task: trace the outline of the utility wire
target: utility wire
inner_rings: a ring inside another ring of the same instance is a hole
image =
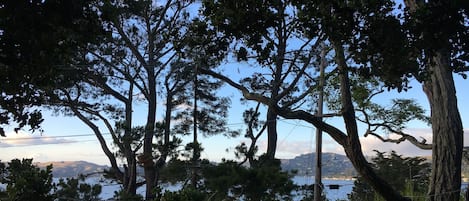
[[[1,139],[0,142],[3,141],[11,141],[26,140],[43,139],[49,139],[60,138],[77,137],[95,136],[95,134],[78,134],[74,135],[70,135],[52,136],[47,136],[29,137],[11,138],[9,138]],[[110,135],[110,133],[102,133],[102,135]]]
[[[96,142],[96,140],[82,140],[78,141],[69,141],[51,142],[41,142],[41,144],[34,144],[16,145],[9,145],[1,148],[12,148],[23,147],[38,146],[45,145],[62,144],[71,144],[75,143],[90,142]]]

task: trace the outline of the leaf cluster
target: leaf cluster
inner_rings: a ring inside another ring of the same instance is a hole
[[[54,187],[52,179],[52,165],[47,166],[46,169],[42,170],[32,164],[32,159],[14,159],[5,166],[2,162],[1,169],[1,174],[0,183],[6,184],[6,189],[5,198],[2,198],[2,200],[27,200],[50,201],[54,200],[54,196],[50,194]]]
[[[66,178],[65,181],[62,177],[57,184],[57,190],[55,191],[55,195],[58,201],[65,201],[74,199],[78,200],[89,201],[97,201],[101,200],[99,196],[102,190],[102,186],[98,184],[90,184],[84,183],[84,177],[79,178]]]
[[[426,159],[418,157],[403,157],[395,152],[388,153],[376,151],[376,156],[372,158],[372,165],[378,175],[390,183],[393,188],[401,192],[408,191],[412,192],[415,195],[426,193],[426,190],[429,183],[430,165]],[[375,200],[375,191],[360,177],[358,177],[354,184],[352,192],[349,196],[349,200],[356,201],[360,200],[369,201]],[[410,184],[410,189],[407,188]]]
[[[100,200],[99,195],[101,192],[102,187],[98,184],[90,184],[84,183],[85,179],[84,175],[79,178],[68,178],[65,180],[61,178],[58,183],[53,183],[52,165],[47,166],[45,169],[41,169],[32,163],[33,159],[14,159],[7,164],[0,162],[0,183],[6,184],[6,189],[4,192],[0,191],[0,196],[1,200],[9,201],[18,200],[59,201],[72,200],[95,201]]]
[[[246,200],[292,200],[292,191],[296,188],[291,179],[293,175],[280,169],[280,160],[269,161],[264,155],[259,160],[255,160],[257,165],[251,167],[241,166],[236,161],[224,160],[220,163],[212,163],[206,160],[202,160],[200,166],[200,175],[204,181],[195,193],[192,186],[184,186],[181,190],[174,192],[167,191],[163,193],[163,199],[168,200],[235,200],[242,198]],[[174,158],[169,161],[167,166],[162,171],[163,181],[168,181],[172,183],[177,183],[186,180],[192,167],[191,162],[179,160]],[[195,197],[187,197],[192,194]]]
[[[0,85],[0,124],[5,124],[12,120],[18,123],[18,129],[28,125],[34,130],[39,128],[42,118],[39,110],[32,110],[28,108],[46,103],[53,90],[59,87],[64,87],[72,85],[81,79],[79,71],[72,66],[77,65],[83,49],[87,44],[99,41],[101,37],[108,34],[97,26],[97,16],[91,10],[90,1],[28,1],[24,0],[16,1],[2,1],[0,8],[0,45],[0,79],[4,81]],[[0,135],[4,135],[4,131],[0,127]]]

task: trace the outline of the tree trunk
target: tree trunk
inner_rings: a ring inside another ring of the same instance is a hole
[[[432,201],[459,201],[461,182],[461,168],[463,145],[463,131],[462,124],[457,104],[456,91],[454,86],[454,82],[451,69],[449,65],[450,54],[446,51],[442,50],[436,52],[429,66],[430,79],[424,82],[424,89],[430,102],[433,137],[432,162],[432,172],[430,182],[430,186],[427,200]]]
[[[136,195],[137,186],[136,181],[137,172],[136,171],[137,166],[135,153],[132,149],[131,145],[132,141],[131,135],[132,129],[132,113],[133,91],[133,85],[131,82],[129,89],[127,100],[125,102],[125,123],[123,145],[124,150],[121,150],[125,155],[128,167],[125,171],[126,176],[125,181],[123,187],[127,194],[132,195]]]
[[[147,120],[145,130],[143,148],[143,154],[140,158],[140,161],[143,165],[145,174],[146,186],[146,191],[145,200],[153,200],[156,196],[154,190],[156,183],[156,171],[155,164],[153,158],[153,139],[155,130],[156,114],[156,86],[155,73],[153,67],[147,68],[148,74],[149,98],[148,103],[148,107]]]
[[[334,43],[335,57],[337,65],[338,64],[341,95],[342,113],[346,128],[347,138],[345,143],[343,144],[346,154],[354,166],[357,171],[365,180],[369,184],[385,199],[389,201],[407,201],[409,199],[402,196],[395,190],[384,180],[377,175],[376,174],[368,163],[363,154],[358,134],[355,112],[351,96],[350,85],[348,75],[348,68],[345,59],[343,47],[338,43]]]
[[[267,151],[267,155],[268,159],[274,159],[275,157],[277,142],[277,114],[270,106],[267,112],[267,130],[268,136]]]
[[[157,104],[157,96],[156,87],[157,87],[155,67],[157,63],[155,57],[156,56],[155,49],[155,42],[150,23],[150,16],[145,16],[146,20],[146,28],[148,40],[148,44],[147,49],[148,53],[148,61],[146,64],[145,69],[147,73],[148,78],[148,105],[147,120],[145,130],[143,148],[143,156],[144,162],[143,162],[145,178],[146,182],[146,193],[145,200],[152,200],[156,198],[156,194],[155,192],[157,173],[153,156],[153,139],[155,131],[156,116]],[[145,9],[146,14],[150,13],[151,8],[147,5]]]

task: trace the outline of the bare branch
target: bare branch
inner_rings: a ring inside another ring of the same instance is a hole
[[[401,136],[400,138],[396,139],[386,138],[386,139],[382,137],[382,136],[368,130],[365,134],[364,136],[366,137],[369,135],[375,136],[375,137],[384,142],[389,142],[398,144],[402,142],[407,140],[408,141],[421,149],[427,150],[431,150],[432,148],[432,144],[427,144],[425,139],[423,137],[421,141],[418,141],[415,137],[408,134],[406,134],[402,132],[394,133]]]
[[[225,76],[215,72],[207,69],[201,68],[199,72],[213,77],[225,82],[231,86],[241,91],[244,97],[248,100],[252,100],[257,101],[265,105],[270,106],[276,109],[279,115],[287,119],[300,119],[312,124],[319,129],[320,129],[327,133],[338,143],[342,145],[346,144],[347,136],[345,133],[333,126],[322,121],[321,118],[314,116],[314,115],[302,110],[297,110],[293,111],[287,108],[281,108],[276,105],[272,105],[268,98],[259,94],[255,93],[251,93],[248,89]]]
[[[422,138],[422,140],[421,141],[417,140],[414,136],[405,133],[401,131],[398,131],[392,128],[388,123],[389,122],[384,121],[380,123],[373,123],[369,120],[369,116],[364,110],[358,109],[356,110],[359,111],[364,115],[365,119],[361,119],[357,118],[357,120],[364,123],[368,125],[368,129],[364,135],[366,138],[368,135],[372,135],[384,142],[389,142],[398,144],[406,140],[418,147],[425,150],[430,150],[432,149],[432,145],[426,143],[426,139]],[[379,128],[381,128],[385,129],[390,132],[401,136],[400,138],[396,139],[384,138],[380,135],[375,133]]]

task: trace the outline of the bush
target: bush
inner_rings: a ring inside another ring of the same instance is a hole
[[[33,159],[14,159],[6,165],[0,162],[0,183],[5,184],[6,188],[5,191],[0,192],[0,200],[5,201],[55,201],[76,200],[91,201],[100,200],[98,196],[101,192],[101,187],[99,184],[91,185],[83,183],[85,177],[75,178],[60,179],[57,185],[53,183],[52,169],[52,165],[47,166],[46,169],[40,169],[32,163]]]
[[[401,192],[405,196],[409,196],[413,197],[413,200],[419,200],[414,197],[421,197],[424,201],[429,180],[430,168],[430,164],[426,162],[426,159],[418,157],[403,157],[397,154],[393,151],[389,154],[384,154],[386,153],[376,151],[377,156],[372,159],[373,163],[373,167],[378,175],[388,182],[395,189]],[[358,177],[354,184],[352,191],[348,198],[352,201],[370,201],[383,200],[380,195],[375,192],[370,185],[369,185],[360,177]]]
[[[6,184],[6,190],[3,194],[1,200],[10,201],[8,200],[23,201],[28,201],[32,200],[39,201],[53,201],[55,196],[50,193],[54,189],[54,185],[52,179],[52,165],[47,166],[45,170],[42,170],[32,164],[32,159],[22,159],[21,161],[18,159],[13,159],[8,165],[2,164],[0,183]]]

